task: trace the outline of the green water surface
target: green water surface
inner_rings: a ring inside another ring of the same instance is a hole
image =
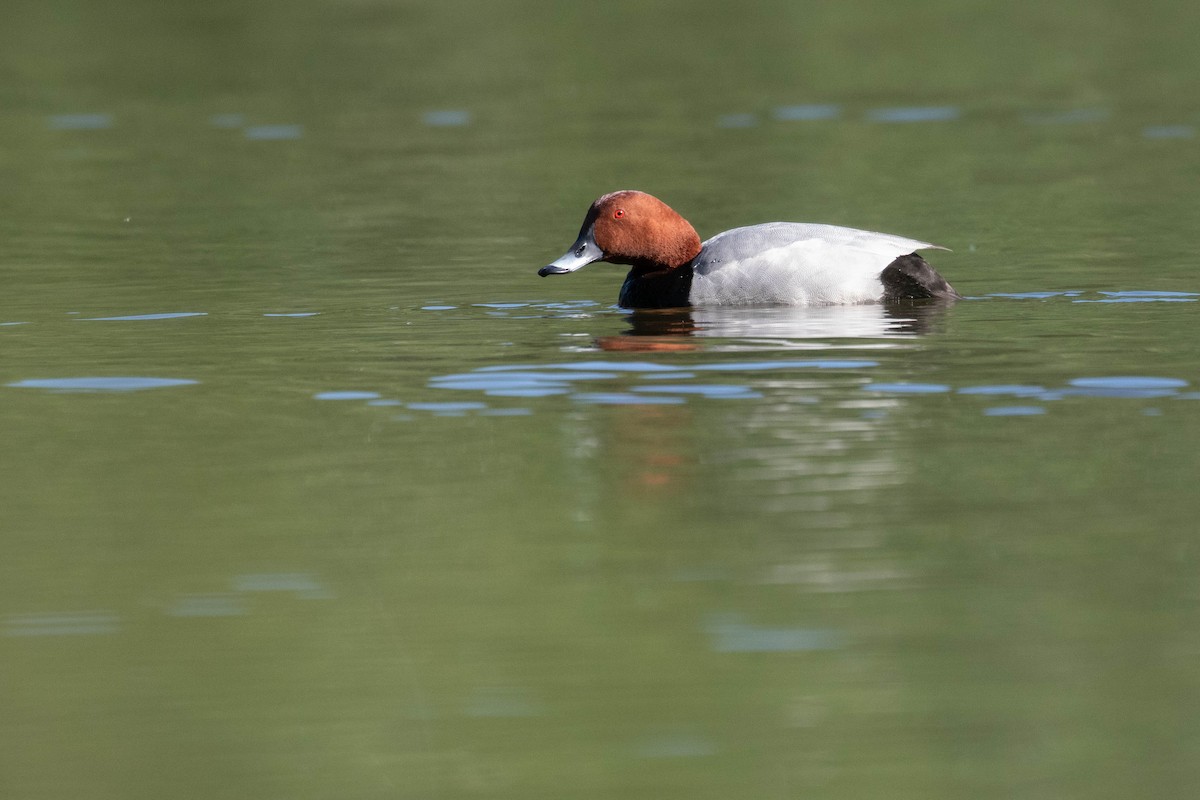
[[[1187,2],[604,2],[13,2],[0,30],[0,797],[17,799],[266,798],[1195,798],[1200,787],[1200,500],[1195,489],[1200,428],[1196,231],[1200,228],[1200,7]],[[589,201],[618,187],[653,191],[688,217],[702,234],[774,219],[836,223],[902,234],[953,248],[929,257],[968,299],[946,309],[746,309],[632,317],[614,305],[623,270],[606,264],[545,281],[535,272],[572,242]]]

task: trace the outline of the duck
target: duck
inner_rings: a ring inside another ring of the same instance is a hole
[[[830,305],[962,299],[949,283],[916,251],[948,248],[895,235],[817,223],[771,222],[729,229],[702,242],[691,224],[663,201],[643,191],[623,190],[602,195],[590,205],[576,240],[565,254],[537,271],[540,276],[567,274],[599,261],[630,266],[620,291],[618,304],[624,308],[641,309],[736,305]]]

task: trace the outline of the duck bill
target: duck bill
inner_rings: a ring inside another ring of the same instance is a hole
[[[594,239],[592,226],[588,226],[565,254],[548,265],[539,269],[538,275],[544,277],[549,275],[570,273],[590,264],[604,259],[605,255]]]

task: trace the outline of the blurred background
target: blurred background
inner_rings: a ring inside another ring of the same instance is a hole
[[[611,2],[307,0],[197,3],[6,0],[0,35],[0,796],[15,798],[533,798],[1194,797],[1200,788],[1200,588],[1194,481],[1200,429],[1195,231],[1200,225],[1200,5],[1172,0]],[[593,198],[621,187],[651,191],[680,211],[702,234],[779,218],[882,230],[950,246],[930,259],[967,299],[948,309],[701,310],[641,318],[614,307],[623,270],[605,264],[546,281],[535,270],[566,250]]]

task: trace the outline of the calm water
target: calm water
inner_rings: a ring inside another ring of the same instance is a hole
[[[1196,230],[1200,227],[1200,9],[1186,2],[948,3],[351,2],[10,3],[0,33],[0,436],[0,796],[15,798],[963,798],[1194,798],[1200,789],[1200,498],[1195,490],[1200,433]],[[954,249],[933,262],[969,299],[949,308],[722,309],[632,316],[614,306],[622,269],[601,265],[555,280],[534,273],[570,243],[593,196],[627,186],[658,193],[708,236],[727,227],[776,219],[836,222],[936,241]]]

